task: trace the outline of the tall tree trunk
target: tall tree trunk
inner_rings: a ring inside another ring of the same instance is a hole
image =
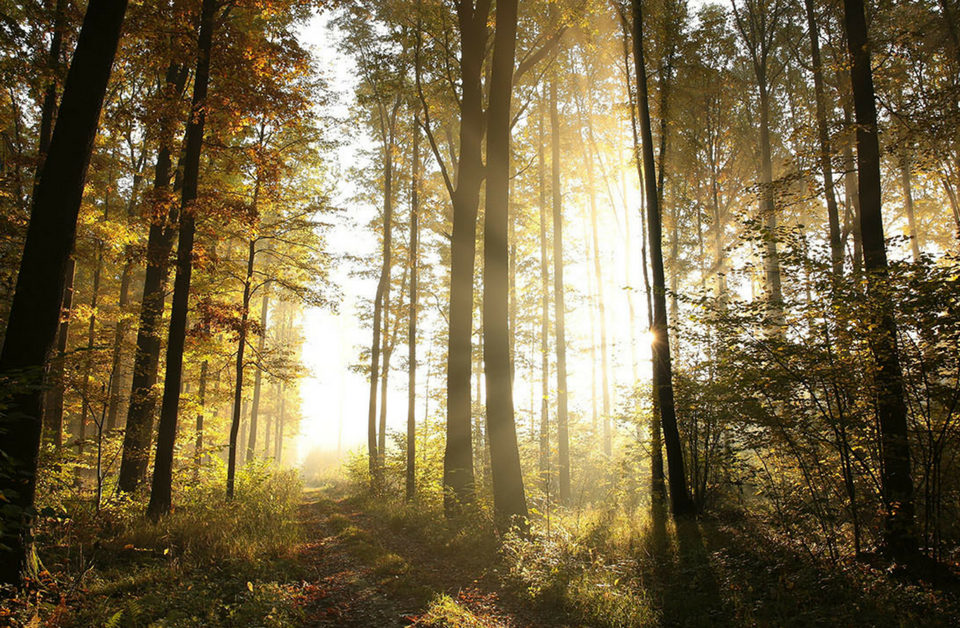
[[[641,270],[643,278],[648,330],[652,333],[653,327],[653,309],[647,259],[647,237],[644,204],[646,200],[646,193],[643,155],[638,128],[638,114],[633,92],[630,86],[629,44],[632,34],[625,14],[621,14],[621,24],[623,35],[623,52],[628,99],[630,109],[634,159],[640,185],[642,201],[638,211],[640,215],[641,241]],[[651,451],[651,497],[654,502],[664,502],[665,492],[659,402],[657,379],[658,371],[653,368],[650,423]],[[643,42],[636,42],[634,52]]]
[[[261,302],[260,325],[260,334],[258,342],[258,365],[255,374],[251,412],[250,431],[246,454],[246,462],[249,463],[253,461],[255,454],[262,379],[262,368],[259,362],[262,361],[265,345],[269,304],[269,295],[266,285],[263,285],[264,292]],[[269,440],[267,435],[269,431],[265,431],[264,439]]]
[[[842,276],[843,256],[838,209],[834,192],[833,168],[831,162],[832,154],[826,110],[826,102],[818,28],[813,0],[804,0],[807,24],[809,33],[816,105],[816,113],[821,173],[824,183],[824,192],[827,208],[832,268],[835,277]]]
[[[549,436],[549,273],[547,246],[547,207],[545,195],[545,156],[543,118],[543,99],[541,93],[538,122],[538,177],[539,199],[539,225],[541,300],[540,341],[541,365],[541,390],[539,452],[539,470],[544,491],[549,492],[549,463],[550,459]]]
[[[41,112],[38,142],[38,151],[34,189],[36,195],[36,187],[39,183],[39,174],[42,168],[50,144],[57,104],[57,86],[60,75],[62,42],[66,19],[66,12],[67,0],[54,0],[53,13],[53,29],[47,57],[47,68],[50,74],[50,79],[44,91],[44,95],[41,105]],[[48,1],[47,10],[51,8]]]
[[[886,554],[898,559],[910,559],[918,553],[914,531],[914,504],[906,410],[901,369],[897,344],[897,327],[892,307],[884,291],[888,273],[881,209],[881,186],[879,141],[870,47],[865,17],[863,0],[844,0],[844,19],[851,64],[851,76],[857,127],[857,157],[860,206],[860,219],[868,293],[877,307],[874,331],[869,336],[876,364],[875,378],[881,443],[882,473],[885,513],[883,537]]]
[[[157,399],[155,388],[158,375],[161,346],[161,331],[169,266],[169,259],[176,228],[178,209],[169,191],[171,175],[171,148],[173,133],[171,121],[161,120],[162,135],[156,161],[153,188],[154,206],[146,250],[147,262],[144,278],[130,395],[119,475],[118,486],[120,491],[133,492],[146,478],[150,446],[153,430],[153,417]],[[184,67],[172,62],[168,67],[165,79],[166,98],[170,100],[178,99],[183,91],[187,75]]]
[[[0,475],[0,490],[6,499],[6,506],[19,514],[6,517],[0,543],[0,584],[17,584],[28,565],[32,540],[33,507],[42,422],[42,378],[44,365],[56,340],[64,292],[66,272],[73,246],[86,173],[127,4],[125,0],[90,0],[64,87],[59,114],[32,202],[32,210],[0,358],[0,376],[22,383],[11,391],[0,425],[5,434],[4,447],[9,472]]]
[[[249,308],[251,296],[252,280],[256,254],[256,238],[249,240],[246,272],[242,296],[240,321],[235,362],[235,374],[233,415],[231,425],[229,442],[226,495],[228,499],[232,499],[234,495],[238,442],[240,427],[242,419],[242,406],[247,405],[243,400],[243,389],[245,362],[245,353],[249,322]],[[252,425],[250,439],[255,439],[256,426]],[[247,449],[248,461],[252,458],[252,451]],[[245,438],[239,437],[239,443],[243,443]],[[256,200],[256,191],[253,196]]]
[[[105,428],[109,430],[116,429],[121,399],[122,378],[120,376],[124,346],[130,325],[126,313],[130,300],[130,285],[132,281],[135,261],[134,245],[126,245],[124,252],[124,261],[121,273],[118,306],[118,319],[115,327],[110,372],[110,386]],[[137,203],[137,197],[142,178],[140,168],[144,160],[140,159],[133,180],[127,208],[127,218],[132,219],[135,215],[135,210]]]
[[[904,149],[899,162],[901,190],[904,198],[904,209],[908,222],[908,226],[911,243],[911,249],[914,262],[920,261],[920,252],[919,235],[916,222],[914,201],[912,190],[912,181],[909,149]]]
[[[65,284],[56,342],[56,357],[51,360],[48,376],[51,387],[45,402],[43,423],[50,434],[57,451],[61,450],[63,443],[63,412],[65,385],[64,378],[64,369],[69,336],[69,324],[73,305],[75,268],[76,264],[75,259],[72,255],[68,261],[65,279]]]
[[[558,462],[559,500],[565,504],[571,497],[568,424],[568,398],[566,360],[564,282],[563,273],[563,239],[562,194],[560,178],[560,130],[556,79],[555,75],[550,82],[551,175],[553,237],[554,295],[555,319],[555,338],[557,358],[557,402]]]
[[[96,261],[93,272],[92,286],[90,302],[90,316],[88,324],[87,342],[84,360],[83,383],[81,389],[81,409],[77,443],[78,453],[82,454],[84,450],[88,417],[91,412],[95,415],[90,398],[90,381],[93,365],[96,336],[97,309],[98,305],[103,262],[103,242],[98,239]],[[109,189],[108,189],[105,201],[103,221],[108,220],[109,204]]]
[[[158,426],[157,444],[148,513],[153,519],[169,513],[171,506],[173,453],[176,436],[190,285],[195,228],[195,214],[206,111],[206,103],[217,0],[202,0],[198,41],[198,56],[195,74],[191,113],[186,130],[183,179],[176,269],[166,356],[166,367],[163,396]]]
[[[495,512],[502,524],[525,526],[527,512],[516,432],[510,365],[510,348],[508,323],[509,261],[508,239],[511,100],[515,55],[517,20],[517,0],[501,0],[497,6],[488,115],[486,209],[484,223],[484,273],[483,304],[484,368],[486,379],[486,414]]]
[[[761,212],[764,228],[764,251],[763,258],[768,307],[768,316],[773,324],[778,325],[782,323],[783,305],[779,256],[777,241],[777,217],[773,186],[773,174],[770,132],[770,106],[767,79],[764,72],[758,73],[758,86],[760,93],[760,146],[761,168],[760,192],[761,196]]]
[[[418,126],[419,114],[415,114],[412,131],[413,135],[413,157],[411,183],[411,196],[409,250],[409,269],[410,275],[408,325],[408,397],[406,453],[406,498],[409,502],[416,497],[416,371],[418,283],[419,247],[419,185],[420,151]]]
[[[600,250],[597,207],[595,189],[595,173],[592,152],[586,147],[585,152],[587,159],[587,178],[589,190],[589,204],[593,257],[593,262],[600,332],[602,422],[602,443],[603,453],[607,456],[611,456],[612,446],[611,407],[605,302],[603,287],[603,277],[600,260]]]
[[[206,398],[206,392],[208,369],[208,361],[204,360],[201,366],[198,397],[198,404],[199,408],[196,417],[194,458],[194,460],[197,474],[202,466],[204,440],[204,409]]]
[[[457,12],[461,41],[460,73],[462,86],[460,120],[460,155],[456,169],[456,187],[452,198],[453,214],[450,279],[450,309],[448,343],[446,443],[444,457],[444,503],[447,516],[456,515],[462,504],[473,501],[474,483],[471,414],[471,375],[473,308],[473,284],[476,249],[476,226],[483,172],[482,150],[483,118],[482,70],[487,38],[487,20],[490,8],[490,0],[462,0],[457,1]]]
[[[653,151],[648,102],[646,70],[644,65],[642,8],[639,0],[632,0],[634,27],[634,55],[636,68],[640,131],[642,140],[643,166],[647,204],[648,238],[653,277],[653,306],[652,345],[654,380],[667,454],[671,503],[673,512],[677,516],[692,513],[693,507],[686,485],[682,446],[677,425],[672,384],[672,371],[665,294],[665,280],[663,266],[661,220]]]

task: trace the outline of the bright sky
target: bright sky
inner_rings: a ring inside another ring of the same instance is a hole
[[[318,309],[306,310],[303,321],[305,378],[301,380],[302,418],[298,449],[301,460],[313,448],[336,451],[339,440],[345,452],[365,444],[369,386],[366,377],[351,371],[361,348],[369,345],[371,333],[358,324],[356,309],[360,299],[369,299],[376,290],[376,280],[351,277],[347,267],[337,267],[331,276],[344,295],[337,313]],[[640,377],[649,377],[649,342],[643,342],[646,316],[642,295],[639,260],[640,226],[636,211],[640,198],[635,170],[627,169],[624,181],[610,182],[617,213],[612,212],[607,188],[598,180],[598,209],[600,224],[600,245],[611,352],[611,389],[628,384],[632,378],[628,309],[626,301],[626,267],[622,198],[625,191],[630,209],[631,248],[635,252],[630,262],[638,327],[636,355],[640,365]],[[581,207],[568,204],[564,235],[565,277],[568,288],[567,324],[570,403],[574,423],[578,415],[589,421],[592,377],[589,359],[591,309],[586,303],[586,293],[594,275],[583,244],[588,231]],[[375,216],[378,209],[355,203],[356,187],[346,171],[360,160],[359,149],[371,146],[371,140],[359,129],[346,123],[338,130],[344,142],[337,152],[334,203],[349,210],[338,215],[326,243],[332,254],[377,254],[377,237],[362,226]],[[335,100],[334,114],[346,120],[356,79],[352,61],[336,50],[336,33],[330,29],[328,16],[317,16],[303,32],[303,39],[314,48]],[[539,373],[518,368],[515,397],[519,430],[529,424],[532,409],[539,409]],[[397,349],[388,400],[388,430],[403,430],[406,418],[406,377],[395,370],[407,349],[402,346]],[[566,196],[577,182],[565,181]],[[417,380],[423,384],[426,374],[422,365]],[[551,388],[555,390],[555,373],[551,372]],[[420,348],[421,359],[426,355],[427,347]],[[436,378],[430,386],[440,385]]]

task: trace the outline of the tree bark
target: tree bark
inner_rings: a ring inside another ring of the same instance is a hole
[[[249,321],[249,308],[251,295],[252,281],[256,252],[256,238],[249,240],[247,263],[241,306],[241,315],[235,364],[235,377],[233,411],[230,433],[228,456],[226,496],[230,500],[234,496],[238,438],[242,418],[244,370],[245,366],[245,352]],[[249,443],[255,441],[256,425],[251,422],[249,432]],[[252,445],[247,450],[247,461],[252,460]],[[240,438],[238,442],[242,443],[244,439]],[[256,200],[257,193],[255,191],[254,196]]]
[[[462,505],[473,501],[474,487],[471,412],[471,375],[473,308],[473,283],[476,248],[476,226],[483,172],[482,150],[483,120],[482,68],[487,39],[487,21],[491,0],[478,0],[475,7],[472,0],[458,0],[457,5],[458,24],[461,35],[461,70],[460,155],[456,169],[456,187],[452,198],[453,222],[451,245],[450,294],[450,310],[448,344],[446,443],[444,457],[444,498],[445,512],[448,517],[458,513]]]
[[[886,511],[883,530],[884,550],[891,557],[902,560],[913,558],[917,552],[914,524],[914,505],[906,408],[897,340],[897,328],[892,306],[884,292],[888,271],[882,220],[880,158],[876,106],[871,64],[871,52],[864,10],[863,0],[844,0],[844,20],[851,63],[851,78],[857,126],[857,156],[861,230],[868,294],[879,309],[875,313],[875,329],[870,335],[870,342],[876,363],[875,381],[881,444],[883,497]]]
[[[170,194],[172,129],[164,128],[156,160],[153,191],[155,205],[149,230],[147,246],[147,263],[145,271],[129,403],[118,484],[119,490],[130,493],[143,483],[146,477],[153,426],[153,416],[157,399],[155,388],[158,375],[161,344],[161,326],[165,304],[165,294],[169,270],[169,260],[176,228],[178,209]],[[178,98],[183,91],[187,75],[184,67],[171,63],[166,71],[165,88],[169,99]],[[169,127],[171,121],[160,121]]]
[[[834,192],[833,168],[831,162],[832,152],[826,110],[826,102],[818,28],[813,0],[804,0],[805,10],[811,49],[811,57],[816,105],[816,113],[821,173],[824,183],[824,192],[827,208],[832,268],[835,277],[841,277],[843,266],[843,256],[838,209]]]
[[[5,497],[8,511],[0,544],[0,583],[17,584],[28,563],[32,541],[32,508],[34,501],[42,416],[42,373],[57,335],[68,265],[73,246],[86,173],[127,4],[125,0],[90,0],[71,65],[66,78],[58,118],[32,203],[32,210],[0,359],[0,376],[19,383],[11,392],[0,426],[5,433],[4,448],[10,472],[0,477],[0,491]]]
[[[417,328],[419,244],[419,183],[420,170],[419,120],[419,113],[414,118],[413,129],[413,161],[412,166],[409,247],[409,270],[410,274],[408,324],[408,397],[407,420],[406,458],[406,499],[411,502],[416,496],[416,380]]]
[[[45,402],[43,422],[47,431],[52,433],[52,440],[57,451],[61,450],[63,443],[63,410],[65,386],[64,375],[64,369],[69,337],[69,327],[74,293],[75,259],[72,255],[68,261],[65,279],[65,283],[56,343],[56,357],[51,359],[48,377],[50,384],[50,389]]]
[[[163,396],[159,420],[156,452],[148,513],[154,519],[169,513],[171,506],[173,454],[176,436],[190,285],[195,231],[195,214],[206,111],[206,104],[216,7],[216,0],[202,0],[198,39],[198,56],[195,74],[191,113],[186,129],[183,182],[182,188],[176,269],[166,356],[166,367]]]
[[[486,209],[484,223],[483,351],[486,386],[486,420],[490,453],[495,512],[501,525],[526,525],[527,510],[516,433],[510,363],[508,312],[509,270],[508,235],[511,101],[515,55],[518,0],[501,0],[497,5],[488,116]]]
[[[260,334],[258,342],[258,362],[255,374],[250,423],[251,429],[247,445],[246,462],[251,463],[255,456],[262,378],[263,371],[260,362],[264,353],[269,305],[269,295],[266,285],[263,285],[264,292],[261,302],[260,325]],[[268,431],[265,431],[264,439],[268,440]]]
[[[636,66],[640,132],[642,140],[642,155],[647,205],[648,239],[653,278],[653,308],[652,343],[654,386],[658,402],[664,439],[666,444],[671,504],[674,516],[690,514],[694,510],[686,485],[683,452],[677,425],[672,384],[672,370],[665,293],[665,281],[663,265],[661,221],[657,182],[655,170],[647,90],[647,81],[643,49],[643,20],[640,0],[633,0],[634,42],[634,57]]]
[[[563,232],[562,195],[560,175],[560,129],[557,96],[556,76],[553,76],[549,84],[551,147],[551,179],[553,235],[554,297],[555,319],[555,338],[557,358],[557,421],[558,443],[558,482],[559,500],[563,503],[568,502],[571,497],[568,424],[568,401],[565,329],[565,301],[563,267]]]
[[[541,95],[538,122],[538,177],[539,199],[539,225],[541,300],[540,341],[541,365],[541,390],[539,452],[539,471],[544,491],[549,495],[550,471],[549,426],[549,273],[547,243],[547,207],[545,195],[545,156],[543,118],[543,100]]]

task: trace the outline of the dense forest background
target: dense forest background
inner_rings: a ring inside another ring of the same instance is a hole
[[[0,379],[0,579],[5,587],[0,622],[60,625],[364,625],[401,620],[418,625],[627,625],[731,623],[954,623],[960,526],[960,9],[956,1],[668,0],[354,0],[0,1]],[[319,310],[365,334],[343,366],[336,403],[311,391],[310,364],[340,361],[345,341],[316,322]],[[325,421],[337,442],[310,443],[306,421]],[[363,378],[365,393],[344,411],[347,378]],[[170,596],[181,581],[194,593]]]

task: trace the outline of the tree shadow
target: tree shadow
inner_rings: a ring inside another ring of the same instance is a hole
[[[652,562],[650,575],[650,592],[661,613],[661,624],[666,626],[711,625],[721,625],[729,623],[729,615],[725,609],[715,571],[711,564],[699,522],[693,517],[681,517],[675,520],[671,536],[666,505],[655,500],[651,510],[651,528],[647,543],[647,551]]]

